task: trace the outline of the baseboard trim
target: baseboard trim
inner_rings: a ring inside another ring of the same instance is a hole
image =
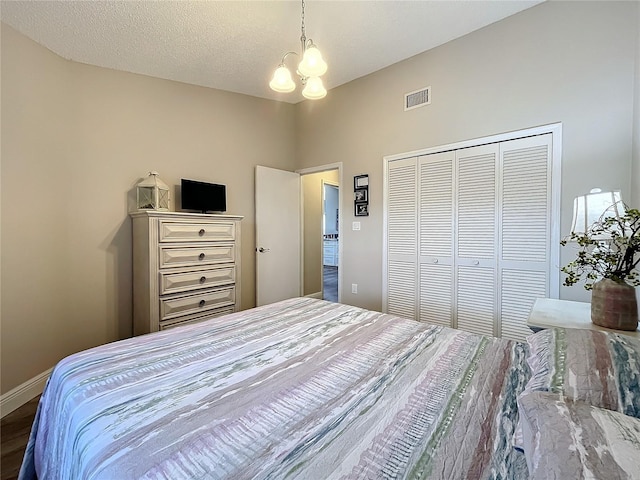
[[[0,418],[4,417],[40,394],[42,393],[53,368],[51,368],[34,377],[8,392],[0,396]]]
[[[305,295],[305,297],[318,299],[322,300],[323,298],[322,292],[317,292],[311,294]]]

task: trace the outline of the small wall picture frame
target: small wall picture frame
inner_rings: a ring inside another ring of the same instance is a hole
[[[369,178],[368,174],[364,174],[366,175],[358,175],[354,177],[354,190],[355,190],[363,188],[368,188],[369,184]]]
[[[368,174],[354,176],[354,210],[355,216],[369,216],[369,207],[368,209],[369,199],[368,191],[369,185],[369,178]]]
[[[356,189],[354,192],[354,201],[357,202],[368,202],[368,189],[366,188],[359,188],[361,189]]]
[[[355,216],[368,216],[369,214],[368,207],[368,203],[355,203]]]

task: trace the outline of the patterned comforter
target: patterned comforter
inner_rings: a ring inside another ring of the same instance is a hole
[[[20,475],[21,479],[205,479],[284,478],[317,479],[341,478],[526,479],[528,475],[524,456],[512,448],[511,440],[517,419],[516,398],[529,378],[524,344],[476,335],[348,306],[305,298],[298,298],[179,328],[112,343],[69,356],[56,365],[40,402]]]

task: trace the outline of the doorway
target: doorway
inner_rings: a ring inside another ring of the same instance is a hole
[[[322,272],[322,298],[327,301],[338,302],[338,270],[339,248],[339,185],[322,180],[323,199],[322,203],[323,211],[323,234],[322,263],[323,267]]]
[[[301,171],[302,203],[302,232],[303,266],[302,285],[303,295],[335,302],[340,300],[340,275],[339,268],[341,255],[340,248],[340,226],[341,222],[340,209],[340,170],[335,165],[331,165],[329,169],[316,169]]]
[[[293,172],[261,166],[256,167],[255,203],[256,209],[256,305],[261,305],[302,295],[322,299],[324,286],[323,258],[324,234],[323,179],[338,187],[342,182],[342,162],[308,168]],[[342,269],[342,239],[340,235],[343,224],[339,206],[343,204],[343,191],[338,188],[337,232],[334,238],[337,249],[335,255],[336,267],[331,271],[337,275],[337,302],[341,301]],[[291,266],[284,271],[284,264]],[[274,282],[274,277],[282,280]]]

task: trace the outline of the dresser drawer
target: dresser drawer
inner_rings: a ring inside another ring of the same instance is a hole
[[[209,311],[204,315],[189,315],[177,317],[167,321],[160,322],[159,329],[161,330],[165,330],[183,325],[196,323],[229,314],[234,313],[234,306],[225,307]]]
[[[182,222],[159,221],[159,234],[160,242],[189,242],[196,241],[200,242],[217,241],[233,241],[235,238],[235,223],[231,221],[227,222],[206,223],[200,222],[196,223]]]
[[[193,295],[181,296],[176,296],[160,299],[160,322],[180,316],[196,314],[226,306],[235,306],[235,287],[230,287],[207,290]]]
[[[235,245],[208,245],[206,246],[184,247],[160,247],[160,268],[175,267],[189,267],[222,263],[235,263]]]
[[[180,271],[160,272],[160,295],[183,292],[235,283],[236,273],[235,266],[224,266],[202,270],[198,270]]]

